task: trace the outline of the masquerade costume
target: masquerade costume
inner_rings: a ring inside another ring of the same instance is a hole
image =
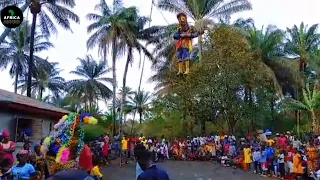
[[[80,114],[71,113],[62,117],[59,122],[54,125],[54,129],[49,136],[45,138],[43,144],[47,166],[49,169],[49,174],[53,174],[53,173],[67,169],[76,167],[78,163],[76,160],[81,152],[83,148],[84,142],[84,138],[83,125],[86,124],[93,124],[93,125],[97,124],[97,120],[92,115],[88,113],[84,113]]]
[[[183,74],[181,73],[188,74],[189,72],[189,68],[190,64],[189,63],[190,57],[190,53],[192,50],[192,39],[198,37],[198,33],[192,27],[188,25],[187,18],[186,14],[182,13],[177,14],[177,16],[179,22],[179,26],[178,31],[174,33],[174,39],[177,40],[176,43],[176,53],[178,64],[178,71],[177,75]],[[185,72],[183,72],[183,66],[184,62],[186,67]]]

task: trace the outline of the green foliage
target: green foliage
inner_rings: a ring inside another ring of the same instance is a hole
[[[107,133],[109,131],[107,131],[102,127],[97,125],[93,125],[88,124],[84,125],[84,140],[86,141],[91,139],[94,138],[101,136],[103,133]]]

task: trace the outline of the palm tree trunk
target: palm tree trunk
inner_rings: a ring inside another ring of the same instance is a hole
[[[202,35],[199,35],[198,38],[198,49],[199,61],[201,64],[202,60]]]
[[[28,64],[28,70],[27,87],[27,97],[31,97],[31,93],[32,69],[33,61],[34,45],[34,41],[35,31],[36,25],[37,15],[41,10],[41,4],[37,1],[36,1],[31,4],[30,9],[33,16],[31,29],[30,44],[30,50]]]
[[[17,93],[18,80],[19,74],[19,70],[18,72],[19,68],[18,66],[15,74],[14,90],[14,93]]]
[[[3,43],[3,42],[9,33],[10,33],[11,29],[10,28],[6,28],[2,34],[1,33],[0,40],[0,44]],[[23,13],[28,7],[30,3],[29,1],[20,8]]]
[[[126,93],[127,93],[125,89],[126,87],[126,79],[128,71],[128,68],[131,61],[132,53],[133,50],[132,47],[129,47],[128,52],[127,60],[125,66],[125,68],[123,77],[123,81],[122,90],[123,90],[122,95],[122,100],[120,112],[120,124],[123,122],[121,122],[123,119],[124,109],[126,101]]]
[[[116,133],[116,89],[117,85],[116,74],[116,59],[117,51],[116,46],[117,48],[116,39],[117,38],[114,38],[112,44],[112,66],[113,82],[113,93],[112,106],[112,110],[113,126],[113,135],[117,134]]]
[[[43,88],[40,88],[39,93],[39,100],[42,100],[43,94]]]
[[[139,123],[142,124],[142,113],[143,112],[139,111]]]

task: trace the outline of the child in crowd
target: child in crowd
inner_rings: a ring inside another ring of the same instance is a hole
[[[252,155],[254,166],[254,173],[261,173],[260,170],[262,168],[258,167],[260,166],[260,163],[261,153],[259,148],[256,148],[253,153]]]
[[[222,155],[224,156],[221,157],[221,165],[224,167],[228,166],[227,165],[228,158],[226,153]]]
[[[285,156],[285,151],[282,149],[278,155],[277,160],[278,158],[279,172],[280,175],[278,176],[282,179],[286,178],[285,177],[285,160],[284,162],[285,158],[284,160]]]
[[[268,170],[267,167],[267,154],[264,147],[262,147],[261,150],[260,164],[262,176],[266,176],[267,170]]]
[[[278,177],[278,159],[275,155],[275,157],[273,157],[272,162],[272,173],[273,177]]]
[[[91,170],[90,175],[96,180],[102,180],[103,176],[100,171],[101,159],[101,158],[97,156],[93,158],[93,168]]]

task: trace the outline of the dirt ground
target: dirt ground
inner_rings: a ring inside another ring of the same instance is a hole
[[[167,161],[156,164],[158,165],[167,171],[171,180],[255,180],[266,179],[257,175],[252,172],[244,172],[243,170],[230,168],[231,167],[222,167],[218,164],[211,162],[205,162],[183,161]],[[135,180],[135,165],[133,162],[127,165],[120,167],[118,162],[114,161],[109,165],[103,168],[102,172],[106,178],[106,179],[111,180]]]

